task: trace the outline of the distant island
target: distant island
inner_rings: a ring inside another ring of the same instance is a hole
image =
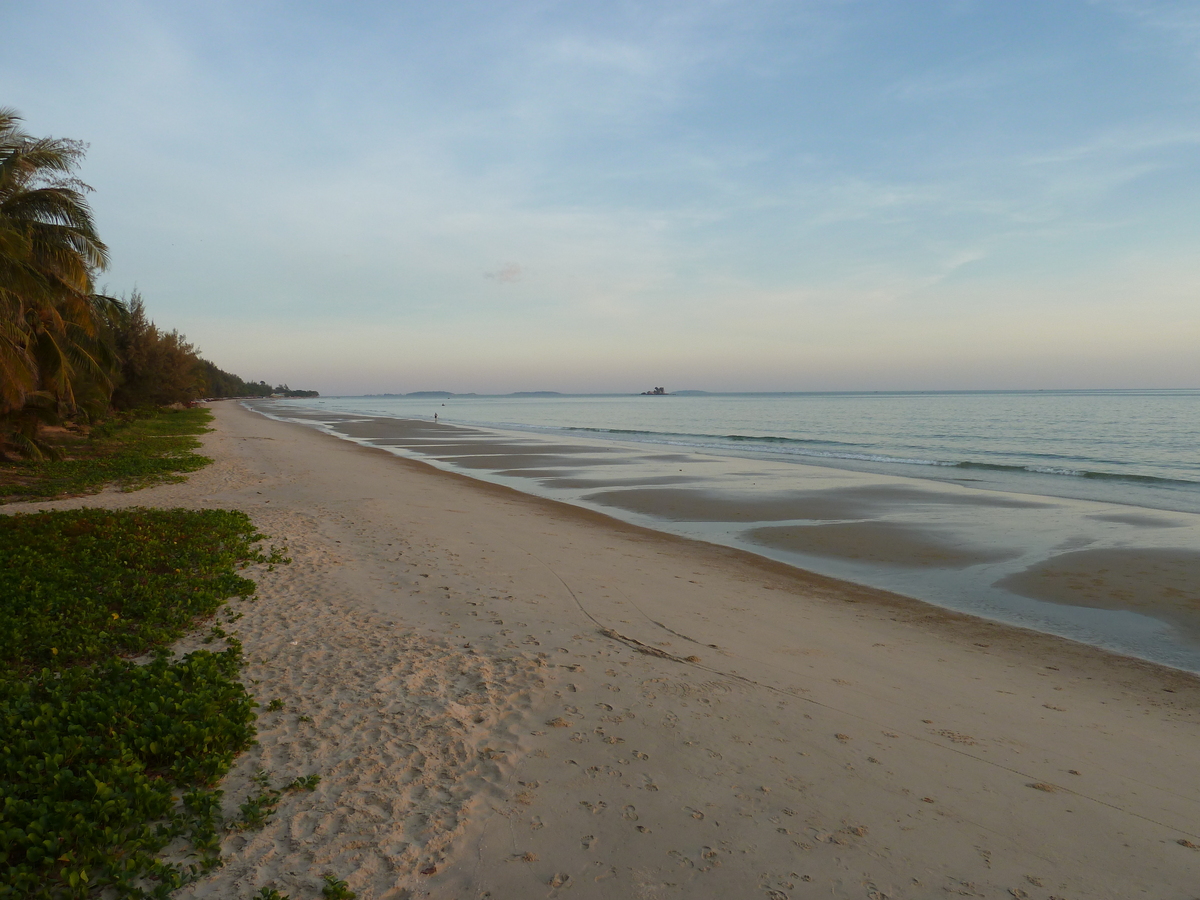
[[[441,399],[485,397],[490,398],[511,397],[515,398],[540,397],[603,396],[631,396],[627,394],[612,393],[606,394],[566,394],[559,391],[542,390],[540,391],[519,391],[502,394],[457,393],[448,391],[390,392],[354,395],[367,398]],[[668,393],[664,387],[656,387],[649,391],[641,392],[638,396],[703,396],[712,395],[711,391],[695,390],[680,390]]]
[[[479,397],[478,393],[473,392],[461,394],[447,391],[418,391],[406,393],[393,393],[367,394],[361,396],[373,398],[404,398],[427,399],[442,399],[472,397]],[[514,392],[502,395],[484,395],[491,396],[527,397],[544,396],[564,396],[558,391],[525,391],[523,392]]]

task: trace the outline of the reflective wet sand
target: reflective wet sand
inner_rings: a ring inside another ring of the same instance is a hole
[[[855,519],[878,515],[898,507],[910,508],[914,504],[951,505],[1018,509],[1043,507],[1049,504],[997,495],[958,496],[942,492],[891,485],[874,485],[862,487],[835,488],[819,491],[787,491],[770,495],[706,491],[702,489],[612,490],[590,494],[583,499],[593,503],[674,521],[719,522]]]
[[[766,527],[752,530],[746,535],[751,542],[780,549],[822,556],[911,568],[928,567],[958,569],[1016,558],[1022,554],[1021,549],[974,546],[958,541],[948,531],[929,529],[889,522],[858,522],[820,525]]]
[[[1169,620],[1192,632],[1200,632],[1200,551],[1192,549],[1150,548],[1109,548],[1097,550],[1084,550],[1057,555],[1000,580],[997,585],[1022,596],[1053,603],[1104,610],[1130,610]]]

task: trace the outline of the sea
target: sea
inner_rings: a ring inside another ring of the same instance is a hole
[[[339,436],[656,529],[735,547],[812,571],[908,595],[939,606],[1055,634],[1179,668],[1200,670],[1200,390],[1092,390],[1003,392],[683,393],[660,395],[410,395],[281,400],[251,404],[270,416],[312,424]],[[437,423],[443,439],[407,441],[384,439],[383,423],[396,420]],[[470,445],[482,436],[492,449]]]

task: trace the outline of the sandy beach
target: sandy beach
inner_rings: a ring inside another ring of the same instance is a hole
[[[273,420],[229,402],[214,404],[216,429],[204,442],[215,463],[181,484],[7,509],[137,505],[240,508],[294,560],[273,572],[255,570],[259,599],[235,605],[248,663],[243,675],[260,701],[259,740],[226,781],[226,811],[237,810],[259,768],[278,783],[316,772],[323,779],[315,792],[288,794],[264,830],[227,836],[222,868],[178,896],[247,898],[264,885],[299,898],[318,896],[323,871],[345,879],[361,898],[872,898],[1195,898],[1200,888],[1199,678],[1068,641],[949,612],[892,594],[810,574],[737,550],[670,536]],[[928,538],[861,531],[847,538],[886,555]],[[1072,572],[1050,572],[1051,590],[1069,590]],[[763,536],[798,542],[798,532]],[[520,447],[504,448],[519,468]]]

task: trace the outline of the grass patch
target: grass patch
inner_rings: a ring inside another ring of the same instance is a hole
[[[184,481],[184,475],[211,463],[211,459],[193,452],[201,446],[197,436],[210,430],[211,412],[203,408],[180,410],[158,410],[119,414],[111,420],[94,428],[88,436],[64,431],[46,438],[60,458],[40,461],[0,460],[0,503],[24,500],[44,500],[95,493],[112,483],[129,492],[157,484]]]
[[[220,511],[143,510],[124,511],[82,510],[0,517],[0,557],[8,564],[0,574],[0,797],[0,897],[87,898],[108,888],[118,897],[162,896],[218,862],[220,791],[212,789],[254,737],[254,702],[237,679],[242,649],[233,638],[223,652],[201,650],[177,660],[163,647],[233,596],[249,596],[255,586],[235,571],[246,563],[284,561],[274,549],[268,556],[255,545],[262,537],[242,512]],[[189,844],[199,861],[185,868],[164,863],[156,855],[175,840]],[[154,651],[154,658],[143,666],[122,657]]]

